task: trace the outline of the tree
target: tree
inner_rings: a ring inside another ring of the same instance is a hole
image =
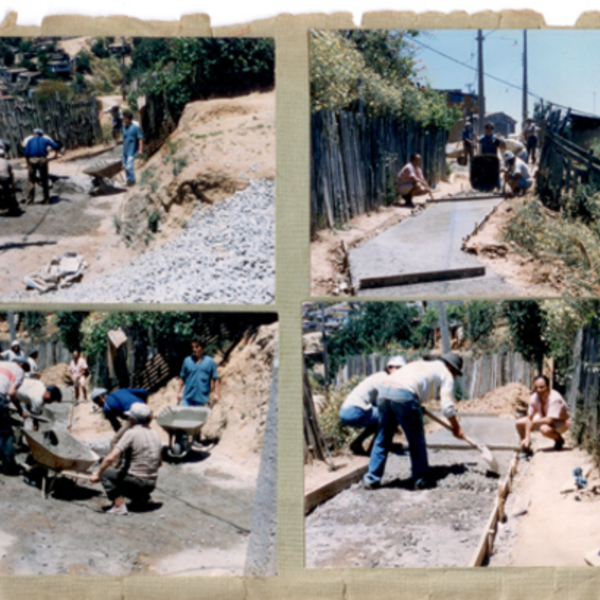
[[[542,372],[543,358],[548,352],[548,344],[544,337],[544,333],[546,326],[546,316],[537,301],[529,300],[525,301],[508,301],[504,303],[504,314],[507,319],[511,337],[515,350],[521,353],[527,361],[534,362],[539,372]]]
[[[71,352],[75,350],[79,350],[81,346],[82,336],[80,329],[82,323],[89,314],[86,312],[64,311],[56,312],[55,319],[55,323],[59,331],[59,338],[67,348]]]
[[[38,339],[44,336],[47,316],[46,313],[34,311],[25,311],[21,316],[24,328],[32,339]]]
[[[412,345],[415,322],[418,318],[418,309],[401,302],[367,302],[350,315],[347,321],[333,334],[328,338],[328,348],[332,372],[336,371],[345,361],[348,356],[373,353],[384,353],[391,352],[397,345],[407,349]]]

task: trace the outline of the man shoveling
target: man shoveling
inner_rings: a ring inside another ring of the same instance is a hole
[[[130,389],[126,388],[118,389],[110,393],[105,388],[95,388],[90,395],[93,403],[103,410],[104,415],[110,423],[114,431],[118,432],[122,426],[120,419],[127,420],[128,412],[135,403],[147,403],[148,393],[145,389]]]
[[[394,372],[383,381],[379,388],[379,429],[369,461],[369,470],[362,481],[367,489],[374,489],[380,486],[388,456],[397,427],[401,427],[408,441],[410,455],[413,485],[415,489],[425,489],[436,484],[430,479],[421,403],[437,398],[441,399],[442,414],[449,420],[455,438],[464,439],[464,434],[456,416],[454,405],[453,389],[455,376],[462,374],[462,359],[458,354],[449,352],[434,361],[418,360]]]
[[[132,405],[126,415],[132,425],[124,434],[103,460],[97,472],[90,476],[90,483],[101,482],[104,489],[109,499],[112,503],[108,509],[108,513],[120,515],[126,515],[128,511],[125,501],[125,497],[130,498],[134,504],[143,505],[149,502],[151,493],[155,489],[158,475],[158,471],[162,463],[161,455],[162,451],[162,445],[158,433],[149,427],[152,417],[152,411],[146,404],[138,402]],[[123,467],[119,469],[111,467],[122,455],[124,456]]]
[[[389,360],[384,371],[377,372],[367,377],[354,388],[344,401],[338,413],[343,424],[355,428],[365,428],[350,445],[350,449],[354,454],[367,455],[362,445],[364,440],[377,432],[379,412],[377,404],[378,390],[382,381],[388,378],[390,374],[406,365],[406,360],[401,356],[395,356]]]

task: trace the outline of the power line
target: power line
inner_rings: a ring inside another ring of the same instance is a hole
[[[445,53],[419,41],[418,43],[422,46],[464,67],[477,72],[477,68],[470,65]],[[502,79],[496,76],[486,72],[483,72],[485,76],[515,89],[522,91],[523,87],[513,83]],[[532,92],[528,92],[528,95],[530,95],[541,100],[543,97]],[[557,107],[562,105],[554,103]],[[567,106],[562,108],[568,108]]]
[[[418,40],[418,44],[468,69],[477,72],[477,68],[472,66],[467,63],[455,58]],[[484,71],[484,75],[489,78],[509,86],[522,92],[524,87],[502,79]],[[550,102],[553,106],[565,109],[586,116],[597,117],[598,115],[577,109],[555,102]],[[543,100],[543,97],[528,90],[527,94],[540,100]]]

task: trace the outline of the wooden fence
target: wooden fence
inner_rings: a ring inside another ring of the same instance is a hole
[[[569,110],[563,118],[561,110],[554,110],[549,113],[541,129],[542,139],[539,168],[537,176],[537,191],[543,203],[550,208],[559,210],[568,194],[580,184],[594,183],[600,188],[600,159],[568,139],[566,135],[570,114]]]
[[[435,127],[423,127],[413,122],[405,122],[390,118],[370,118],[359,113],[345,112],[319,111],[312,114],[311,125],[312,158],[311,189],[312,231],[341,224],[360,214],[391,203],[396,197],[396,176],[400,169],[409,160],[411,153],[420,153],[423,159],[422,170],[430,184],[437,183],[445,173],[445,147],[447,139],[447,129]]]
[[[31,99],[7,98],[0,100],[0,138],[10,143],[9,156],[15,158],[23,154],[21,145],[23,140],[32,134],[35,128],[42,128],[46,134],[56,141],[62,143],[67,150],[85,146],[92,146],[102,142],[102,133],[98,113],[97,99],[93,96],[88,99],[72,102],[65,102],[57,100],[38,101]]]
[[[596,327],[587,326],[579,330],[574,343],[572,371],[567,385],[566,398],[571,416],[575,416],[582,425],[579,439],[600,461],[600,332]]]
[[[520,354],[511,352],[499,354],[485,354],[479,357],[463,356],[463,375],[457,378],[467,398],[481,397],[490,391],[513,382],[519,382],[528,387],[532,387],[534,377],[536,373],[534,367],[525,361]],[[337,386],[343,385],[354,377],[365,377],[385,368],[389,357],[377,355],[360,355],[347,358],[347,362],[336,374],[335,382]]]

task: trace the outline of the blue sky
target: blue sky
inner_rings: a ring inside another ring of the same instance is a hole
[[[528,68],[529,90],[549,101],[571,107],[577,110],[590,113],[600,113],[600,31],[596,30],[528,30]],[[477,68],[477,30],[429,30],[421,32],[415,40],[416,58],[421,60],[417,67],[426,67],[419,72],[419,82],[427,82],[434,88],[460,88],[467,92],[471,83],[473,91],[477,92],[477,73],[436,53],[425,46],[437,50],[473,67]],[[484,30],[484,71],[521,88],[522,82],[523,31],[519,30]],[[522,110],[522,91],[485,77],[486,112],[506,112],[520,123]],[[533,111],[534,97],[529,96],[529,114]]]

